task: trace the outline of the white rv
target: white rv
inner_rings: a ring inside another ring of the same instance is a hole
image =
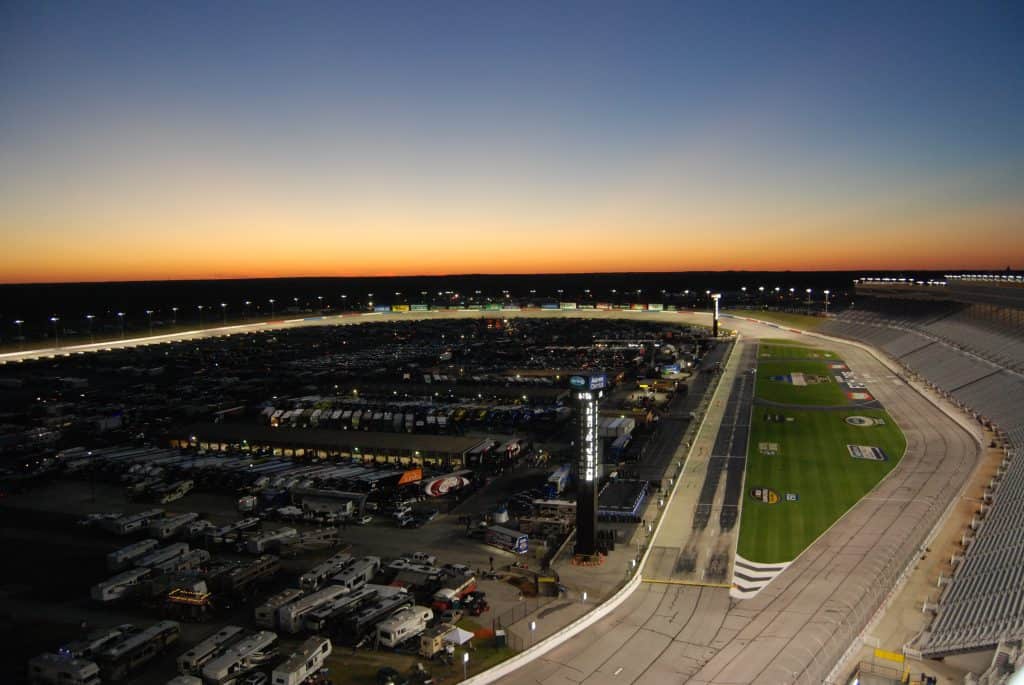
[[[301,598],[304,594],[302,590],[293,588],[289,588],[270,597],[261,605],[256,608],[254,612],[256,625],[265,628],[277,628],[277,617],[278,609]]]
[[[287,527],[278,529],[273,531],[263,532],[248,539],[246,546],[248,552],[258,554],[265,552],[273,546],[287,540],[298,536],[298,530]]]
[[[395,614],[390,618],[378,624],[377,629],[377,637],[380,644],[386,647],[393,648],[406,641],[421,634],[426,628],[428,623],[433,617],[433,612],[430,608],[417,605],[400,611]]]
[[[302,589],[309,591],[315,590],[325,581],[333,575],[341,571],[351,563],[352,557],[349,553],[342,552],[332,556],[322,563],[315,566],[305,573],[302,574],[299,579],[299,584]]]
[[[231,682],[238,678],[247,672],[273,659],[276,654],[277,634],[267,631],[261,631],[227,648],[224,653],[207,662],[202,669],[202,679],[210,685],[220,685]]]
[[[198,519],[198,514],[193,512],[189,512],[151,520],[148,526],[148,533],[161,540],[171,537],[183,529],[189,524]]]
[[[293,634],[297,633],[301,630],[304,615],[319,606],[341,596],[349,593],[349,588],[337,585],[332,585],[279,608],[277,615],[277,622],[280,629]]]
[[[332,643],[327,637],[314,636],[309,638],[282,664],[273,670],[271,678],[271,685],[299,685],[322,668],[326,659],[332,653]]]
[[[100,685],[100,670],[96,663],[83,659],[65,657],[57,654],[46,653],[36,656],[29,661],[29,682],[33,685]]]
[[[239,640],[243,631],[241,627],[229,625],[221,629],[178,657],[177,664],[179,672],[184,675],[189,675],[198,673],[204,664],[208,662],[234,642]]]
[[[132,593],[137,585],[151,573],[150,568],[136,568],[125,571],[95,585],[90,589],[90,595],[95,601],[106,602],[113,601],[124,597]]]
[[[340,585],[350,590],[356,589],[369,582],[377,573],[380,569],[381,562],[379,557],[366,556],[356,561],[331,578],[331,583]]]
[[[154,550],[148,554],[135,560],[135,567],[153,567],[183,556],[188,553],[189,549],[188,543],[174,543],[165,547]]]
[[[158,541],[154,539],[145,539],[109,553],[106,558],[108,569],[112,571],[118,571],[129,566],[132,561],[146,554],[151,551],[159,545]]]

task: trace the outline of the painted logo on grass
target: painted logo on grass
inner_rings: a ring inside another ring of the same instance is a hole
[[[751,489],[750,496],[754,499],[763,503],[770,504],[777,504],[780,500],[779,494],[770,488],[757,487]]]
[[[883,449],[873,446],[857,445],[847,444],[849,454],[853,458],[874,461],[883,461],[887,460],[887,456]]]
[[[864,427],[868,427],[885,425],[884,420],[879,418],[860,416],[849,416],[845,417],[844,421],[851,426]]]

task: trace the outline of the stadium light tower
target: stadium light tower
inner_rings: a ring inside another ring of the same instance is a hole
[[[715,293],[710,295],[714,305],[713,324],[713,337],[717,338],[719,334],[719,302],[721,298],[721,293]]]
[[[582,559],[591,560],[598,554],[597,543],[597,510],[598,486],[601,476],[601,441],[599,433],[599,406],[606,384],[606,378],[604,374],[570,376],[569,382],[577,407],[577,481],[576,534],[575,554]]]

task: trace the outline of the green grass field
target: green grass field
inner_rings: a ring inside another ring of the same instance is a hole
[[[798,406],[784,409],[755,405],[752,420],[738,547],[739,554],[748,560],[767,563],[791,561],[887,474],[901,459],[907,445],[904,436],[885,411],[878,409],[803,409]],[[786,345],[787,361],[759,360],[756,397],[796,405],[842,406],[851,403],[835,382],[798,386],[771,380],[771,376],[796,372],[833,377],[827,363],[794,358],[805,353],[825,351]],[[850,457],[847,444],[880,447],[888,457],[884,462]],[[769,504],[753,498],[750,491],[759,487],[769,488],[778,495],[779,502]],[[880,420],[882,424],[863,427],[847,424],[847,416],[862,416]],[[786,493],[796,493],[798,501],[787,501]],[[768,344],[763,347],[770,352],[780,346]]]
[[[761,359],[758,363],[758,369],[756,385],[756,396],[762,399],[796,405],[816,405],[839,406],[851,403],[844,391],[834,380],[834,373],[825,361],[799,360],[775,361]],[[802,386],[797,386],[785,381],[773,380],[773,376],[785,376],[795,372],[802,373],[806,376],[819,377],[828,380],[818,383],[812,382]]]

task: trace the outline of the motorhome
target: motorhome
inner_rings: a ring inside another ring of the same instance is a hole
[[[228,625],[199,643],[178,657],[177,662],[178,671],[185,676],[198,673],[204,664],[208,662],[233,643],[241,639],[244,629],[238,626]]]
[[[262,604],[255,609],[254,614],[254,621],[257,626],[265,628],[277,628],[277,611],[282,607],[301,598],[305,594],[302,589],[289,588],[270,597]]]
[[[126,514],[116,518],[110,519],[105,519],[100,522],[100,526],[104,529],[115,534],[124,535],[141,530],[147,526],[149,521],[154,518],[160,516],[164,513],[164,509],[151,509],[146,511],[134,514]]]
[[[99,653],[97,659],[103,675],[106,680],[119,681],[125,679],[129,674],[161,653],[169,645],[176,641],[180,635],[180,624],[174,621],[162,621],[143,630]]]
[[[294,528],[286,527],[271,531],[263,532],[248,539],[246,544],[246,548],[249,553],[260,554],[281,543],[297,536],[299,532]]]
[[[168,485],[157,490],[158,494],[159,502],[166,504],[181,499],[185,495],[192,490],[194,486],[194,482],[190,480],[183,480]]]
[[[31,659],[28,664],[29,682],[33,685],[101,685],[100,670],[95,662],[84,659],[67,657],[57,654],[45,653]]]
[[[58,651],[58,655],[84,659],[92,659],[97,653],[139,631],[133,624],[123,624],[116,627],[91,631],[86,637],[76,640],[61,647]]]
[[[419,635],[426,629],[427,625],[432,619],[434,614],[430,608],[421,606],[414,606],[398,612],[386,620],[377,625],[377,635],[378,643],[384,647],[393,648]]]
[[[332,643],[327,637],[314,636],[307,639],[285,662],[274,669],[271,676],[271,685],[299,685],[322,668],[326,659],[332,653]]]
[[[308,595],[294,602],[284,605],[278,609],[277,622],[281,630],[293,634],[300,632],[304,615],[321,605],[337,598],[350,592],[349,588],[338,585],[330,585],[320,590]]]
[[[135,560],[135,567],[155,567],[169,561],[183,556],[189,552],[189,547],[188,543],[174,543],[165,547],[159,548]]]
[[[150,568],[134,568],[120,573],[93,586],[90,590],[91,599],[101,602],[108,602],[117,600],[128,596],[134,592],[141,581],[148,577],[151,573]]]
[[[198,513],[190,512],[154,519],[149,522],[148,529],[149,534],[161,540],[166,539],[176,534],[198,518]]]
[[[143,556],[158,546],[159,544],[156,539],[145,539],[109,553],[106,558],[107,566],[110,571],[119,571],[129,566],[133,560]]]
[[[366,556],[354,562],[342,571],[331,578],[331,583],[353,590],[358,588],[372,580],[380,569],[380,557]]]
[[[333,575],[341,571],[347,566],[352,563],[352,555],[342,552],[332,556],[322,563],[315,566],[308,571],[302,574],[299,579],[299,585],[303,590],[310,591],[316,590],[320,585]]]
[[[203,680],[209,685],[221,685],[232,682],[248,672],[272,660],[276,655],[277,634],[267,631],[261,631],[230,646],[220,655],[207,662],[203,667],[201,672]]]
[[[303,620],[304,629],[311,633],[323,633],[330,630],[349,614],[353,613],[369,603],[378,599],[378,590],[365,587],[322,604],[306,614]]]
[[[347,638],[357,642],[372,631],[379,622],[387,618],[398,610],[413,605],[413,597],[403,590],[392,595],[378,598],[378,600],[346,618],[343,624],[343,632]]]

